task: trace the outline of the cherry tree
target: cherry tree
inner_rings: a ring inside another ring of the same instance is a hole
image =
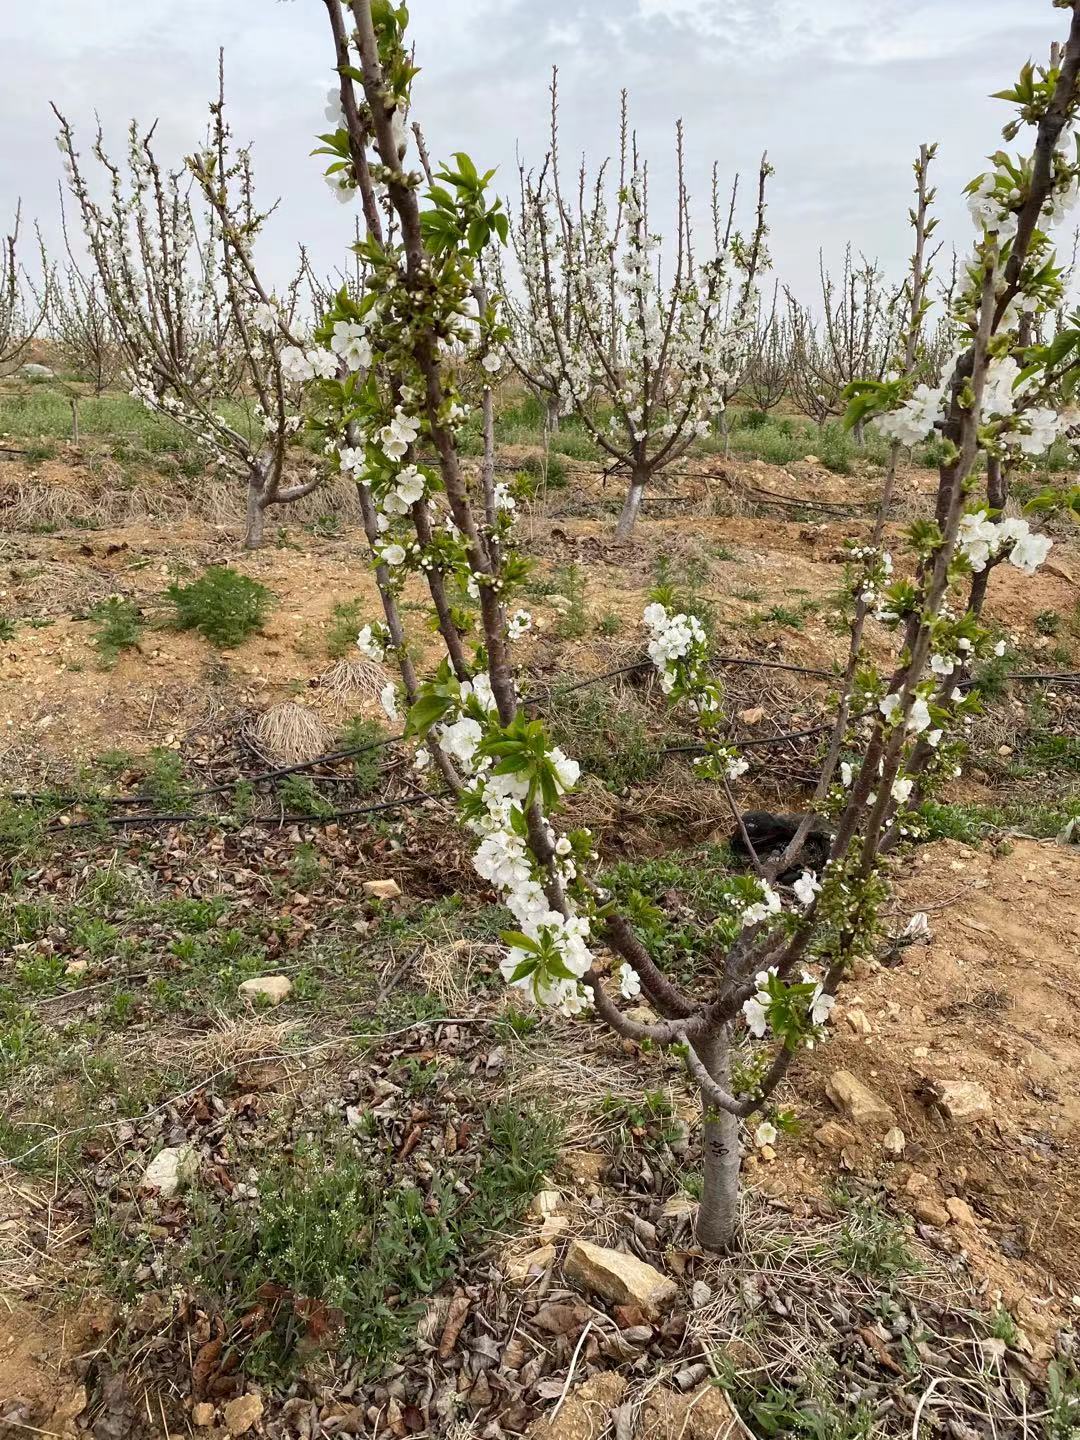
[[[250,151],[232,148],[221,82],[206,146],[176,170],[163,170],[153,148],[153,127],[143,135],[132,121],[124,165],[109,158],[100,129],[91,150],[107,176],[108,199],[98,203],[91,193],[68,120],[53,106],[61,127],[58,140],[105,305],[117,335],[133,396],[189,431],[223,470],[246,481],[245,548],[261,546],[267,510],[308,496],[322,479],[309,463],[306,478],[287,480],[291,444],[302,424],[301,392],[321,354],[294,335],[299,274],[280,299],[263,285],[253,259],[253,246],[269,215],[255,207]],[[205,207],[200,221],[192,202],[192,184]]]
[[[793,340],[791,324],[786,314],[778,309],[776,291],[768,312],[759,307],[741,388],[741,392],[756,410],[767,413],[776,407],[788,394],[791,382],[793,361]]]
[[[888,293],[877,265],[864,257],[854,260],[850,244],[845,249],[839,282],[826,270],[823,256],[819,252],[820,320],[787,291],[789,319],[793,335],[791,390],[798,407],[818,425],[844,413],[846,388],[856,380],[882,379],[888,367],[894,339],[894,298]],[[855,430],[861,440],[861,420]]]
[[[552,382],[559,401],[580,416],[599,448],[630,478],[616,538],[629,539],[647,487],[663,469],[683,457],[695,441],[707,435],[740,378],[748,356],[756,308],[755,275],[767,262],[764,190],[770,167],[762,159],[755,226],[748,241],[732,228],[730,213],[724,230],[714,181],[712,201],[712,244],[708,259],[698,262],[684,163],[684,140],[681,122],[676,126],[674,261],[665,277],[662,238],[650,226],[648,167],[627,122],[624,95],[618,162],[618,182],[612,206],[606,191],[607,164],[591,183],[581,170],[574,195],[567,193],[559,169],[557,81],[552,81],[551,150],[537,179],[524,178],[523,266],[526,289],[537,297],[546,320],[537,340],[554,371]],[[611,416],[605,426],[596,417],[600,412]]]
[[[506,353],[513,367],[544,406],[545,432],[557,432],[561,417],[574,409],[571,394],[563,373],[559,345],[549,319],[544,262],[545,248],[557,254],[563,241],[555,225],[550,195],[536,200],[537,182],[521,168],[519,172],[519,204],[509,230],[510,245],[517,272],[517,284],[510,283],[499,246],[492,249],[491,260],[495,282],[502,297],[504,319],[509,329]],[[557,264],[558,291],[553,300],[562,319],[565,351],[575,355],[581,342],[581,323],[576,311],[569,269]]]
[[[39,236],[39,246],[42,276],[39,291],[29,279],[19,261],[19,245],[22,220],[21,203],[17,203],[11,231],[0,240],[0,365],[8,365],[18,361],[44,322],[49,306],[51,287],[51,271]]]
[[[380,0],[325,0],[333,34],[343,123],[326,141],[338,184],[360,189],[366,224],[367,289],[359,304],[342,294],[317,330],[316,343],[343,355],[336,375],[311,382],[320,431],[357,482],[385,618],[360,633],[363,650],[397,662],[401,678],[382,695],[388,715],[404,709],[421,771],[437,764],[475,841],[473,865],[514,917],[500,968],[508,984],[540,1005],[679,1055],[702,1097],[704,1187],[697,1226],[701,1244],[723,1250],[735,1241],[742,1123],[758,1115],[757,1140],[775,1138],[775,1093],[803,1049],[823,1038],[838,989],[855,959],[872,950],[885,888],[881,851],[918,827],[910,807],[916,783],[930,787],[951,774],[975,699],[940,673],[945,656],[987,653],[993,637],[956,602],[980,556],[977,511],[970,494],[980,453],[999,440],[985,406],[1000,403],[990,371],[1017,312],[1050,300],[1048,223],[1080,188],[1073,138],[1080,99],[1080,0],[1070,2],[1070,36],[1061,58],[1014,95],[1021,126],[1035,133],[1032,154],[1012,168],[998,159],[977,215],[975,244],[956,311],[966,341],[931,412],[906,374],[872,382],[853,397],[851,418],[941,428],[946,448],[933,518],[918,519],[906,532],[902,579],[880,546],[859,555],[858,592],[897,636],[893,660],[879,670],[858,634],[812,815],[830,826],[829,857],[818,873],[798,867],[802,835],[777,858],[755,854],[734,794],[748,763],[730,745],[724,691],[714,678],[700,619],[651,603],[643,616],[648,650],[664,693],[701,731],[700,773],[720,787],[743,834],[753,873],[729,877],[725,901],[701,941],[711,961],[688,983],[663,972],[665,921],[645,902],[620,906],[601,884],[593,837],[560,823],[561,802],[579,781],[579,767],[524,710],[512,652],[531,622],[515,599],[526,568],[514,542],[512,499],[494,481],[490,430],[478,475],[467,474],[457,449],[462,412],[450,355],[460,345],[493,374],[508,333],[493,302],[476,312],[475,291],[485,249],[507,235],[506,213],[469,157],[459,153],[429,181],[410,160],[405,125],[416,65],[406,35],[407,11]],[[417,676],[402,620],[400,596],[410,574],[425,582],[446,655],[434,675]],[[1032,570],[1050,542],[1004,521],[994,536],[1018,568]],[[479,601],[478,634],[446,603],[447,585],[461,582]],[[650,1001],[655,1022],[627,1013],[640,995]],[[918,319],[921,306],[912,284],[907,316]],[[789,889],[779,881],[794,865],[799,876]]]

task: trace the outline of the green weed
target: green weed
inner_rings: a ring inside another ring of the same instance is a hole
[[[272,602],[271,594],[262,584],[228,567],[216,566],[207,569],[199,579],[188,585],[172,584],[166,593],[176,610],[175,625],[180,630],[195,629],[218,648],[229,648],[238,645],[251,634],[261,629]]]
[[[142,633],[143,621],[139,607],[134,601],[118,595],[113,595],[93,607],[88,614],[94,630],[93,642],[100,656],[103,666],[110,667],[114,664],[122,651],[137,647]]]

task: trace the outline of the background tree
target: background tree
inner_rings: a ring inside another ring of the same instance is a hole
[[[0,365],[11,365],[21,358],[30,342],[40,330],[47,314],[51,290],[51,272],[39,234],[38,242],[41,264],[40,288],[36,287],[20,264],[19,251],[21,224],[21,202],[17,202],[12,230],[3,238],[0,250]]]
[[[255,208],[250,151],[231,148],[231,134],[225,120],[223,80],[212,113],[208,144],[177,170],[163,170],[153,150],[153,127],[144,135],[131,123],[125,170],[107,155],[100,129],[92,151],[108,176],[108,199],[100,205],[90,193],[67,120],[53,107],[60,123],[59,143],[70,164],[70,181],[107,310],[118,336],[133,394],[192,433],[221,468],[247,481],[247,506],[243,544],[250,549],[262,545],[266,510],[304,498],[320,483],[311,464],[307,479],[286,483],[291,441],[301,427],[300,400],[303,382],[313,374],[302,342],[294,333],[299,275],[280,301],[262,284],[253,260],[253,245],[269,214]],[[206,207],[200,223],[190,199],[192,176]]]
[[[714,186],[711,258],[698,265],[684,166],[682,125],[676,126],[676,190],[673,264],[665,277],[661,238],[650,230],[648,168],[627,123],[624,97],[620,137],[617,192],[612,212],[605,191],[606,164],[590,185],[581,171],[574,198],[564,190],[559,164],[557,87],[552,80],[551,151],[535,184],[526,180],[525,207],[531,211],[532,234],[539,253],[539,284],[559,370],[560,388],[603,452],[630,478],[616,538],[626,541],[632,532],[646,487],[662,470],[685,455],[695,440],[707,435],[744,366],[753,325],[756,272],[765,261],[764,185],[770,169],[762,159],[756,225],[749,240],[721,225]]]
[[[778,309],[778,291],[774,290],[771,306],[767,311],[759,304],[753,337],[749,350],[741,392],[755,410],[768,414],[789,394],[793,364],[793,337],[791,324],[784,310]]]
[[[789,319],[793,335],[791,385],[792,395],[801,410],[818,425],[844,413],[846,387],[858,380],[883,378],[889,365],[895,334],[895,297],[889,294],[876,264],[862,257],[855,263],[850,245],[846,246],[839,284],[825,268],[823,256],[819,254],[819,280],[822,312],[820,319],[787,292]],[[860,441],[862,426],[860,421],[855,432]]]

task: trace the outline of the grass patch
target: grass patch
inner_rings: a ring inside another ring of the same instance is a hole
[[[191,435],[164,414],[150,411],[142,403],[124,392],[107,392],[99,396],[81,396],[79,403],[80,438],[107,441],[116,458],[132,458],[139,452],[151,456],[189,452],[196,448]],[[65,441],[71,438],[71,407],[67,394],[45,383],[21,389],[0,390],[0,432],[37,441],[39,450],[47,447],[49,441]],[[218,406],[231,425],[251,439],[256,434],[247,407],[225,399]],[[32,458],[51,458],[55,445],[49,455],[37,455]]]
[[[258,582],[228,567],[215,566],[208,568],[200,578],[188,585],[172,584],[165,593],[176,611],[175,626],[182,630],[194,629],[218,648],[228,648],[238,645],[251,634],[261,629],[272,603],[271,593]]]
[[[352,760],[353,785],[359,794],[368,794],[373,790],[382,772],[384,749],[382,743],[386,738],[386,732],[383,726],[373,719],[357,716],[348,721],[342,730],[339,741],[340,749],[362,749]]]
[[[359,632],[365,622],[366,604],[362,597],[357,596],[351,599],[339,602],[332,609],[330,622],[326,632],[326,647],[328,655],[334,659],[341,659],[351,654],[355,648]]]
[[[620,791],[657,773],[663,765],[664,757],[657,742],[649,737],[646,725],[647,712],[641,702],[631,695],[615,697],[598,689],[587,688],[553,697],[549,725],[553,741],[578,759],[585,773],[597,777],[609,790]]]
[[[1080,819],[1080,797],[1068,798],[1057,804],[1028,801],[1012,801],[1000,805],[946,804],[929,801],[920,806],[918,812],[923,824],[922,837],[929,840],[945,838],[976,845],[991,831],[1015,829],[1040,839],[1056,838],[1072,820]]]
[[[363,1120],[354,1136],[306,1139],[292,1154],[269,1161],[260,1177],[257,1210],[221,1205],[205,1193],[194,1197],[192,1231],[182,1265],[188,1281],[237,1318],[261,1314],[244,1364],[249,1373],[277,1379],[289,1375],[302,1352],[323,1343],[373,1369],[399,1353],[422,1313],[425,1299],[451,1278],[467,1255],[517,1219],[557,1154],[558,1130],[549,1117],[507,1105],[488,1110],[476,1142],[482,1157],[463,1194],[455,1189],[454,1165],[445,1158],[422,1190],[376,1139],[377,1122]],[[439,1078],[417,1074],[412,1081],[428,1094]]]
[[[134,601],[118,595],[113,595],[93,607],[88,614],[93,628],[93,643],[99,654],[103,666],[108,668],[115,664],[119,656],[123,651],[137,647],[142,633],[143,623],[139,607]]]
[[[621,861],[605,869],[601,883],[611,894],[617,906],[632,918],[640,938],[659,967],[674,979],[688,984],[701,972],[712,971],[717,950],[729,947],[738,933],[736,897],[744,904],[755,884],[745,876],[733,874],[728,846],[711,844],[674,856],[653,859]]]
[[[916,1272],[920,1266],[910,1247],[908,1234],[902,1225],[873,1200],[865,1197],[853,1197],[841,1192],[836,1197],[844,1212],[838,1244],[838,1257],[844,1267],[856,1273],[888,1281],[902,1274]]]

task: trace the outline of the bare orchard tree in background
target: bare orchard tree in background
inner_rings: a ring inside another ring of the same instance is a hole
[[[541,229],[545,230],[547,247],[557,253],[563,241],[554,224],[550,196],[534,204],[536,181],[521,168],[519,172],[519,198],[516,213],[510,223],[509,238],[517,273],[513,280],[506,272],[501,249],[492,252],[493,277],[502,297],[504,317],[510,332],[505,351],[511,364],[543,407],[545,433],[557,432],[561,417],[575,409],[564,375],[559,346],[549,318]],[[581,321],[575,308],[572,283],[568,267],[553,266],[557,291],[552,300],[562,320],[564,349],[575,355],[581,342]]]
[[[67,262],[63,269],[55,272],[48,318],[48,334],[63,367],[74,379],[64,386],[72,410],[72,439],[78,445],[80,438],[79,404],[82,392],[77,385],[87,385],[96,397],[115,383],[122,369],[122,353],[112,314],[104,300],[97,275],[87,276],[73,254],[68,234],[61,186],[61,223]]]
[[[823,256],[819,256],[820,318],[787,291],[789,320],[793,335],[791,393],[799,409],[818,425],[845,413],[845,389],[856,380],[883,379],[891,359],[895,333],[895,296],[889,294],[877,266],[862,256],[856,264],[849,244],[845,251],[839,284],[825,268]],[[862,421],[858,422],[855,433],[861,441]]]
[[[759,305],[740,393],[756,411],[769,413],[786,398],[790,390],[793,361],[793,337],[791,324],[785,311],[778,306],[778,291],[774,290],[771,306],[766,312],[763,303]]]
[[[176,170],[163,170],[153,149],[153,127],[144,135],[131,123],[125,165],[111,160],[99,129],[92,150],[108,179],[108,199],[99,204],[91,195],[67,119],[53,106],[61,127],[59,140],[104,302],[118,338],[132,393],[151,409],[163,413],[194,435],[220,468],[247,481],[244,547],[261,546],[267,509],[303,498],[320,483],[314,468],[304,480],[285,483],[291,443],[302,423],[299,405],[303,383],[313,374],[302,344],[293,333],[299,278],[293,281],[280,301],[263,286],[253,260],[253,246],[270,212],[256,210],[249,149],[231,150],[222,87],[212,108],[208,145]],[[204,209],[198,220],[191,196],[192,176]]]
[[[41,266],[41,278],[38,287],[30,280],[20,262],[20,237],[22,226],[21,202],[17,202],[12,228],[0,241],[0,359],[0,366],[9,366],[18,361],[41,328],[46,316],[51,288],[51,270],[39,235],[38,244]]]
[[[590,185],[582,171],[573,194],[565,190],[559,164],[557,88],[552,82],[551,150],[536,181],[525,178],[524,206],[532,215],[525,227],[532,242],[522,255],[526,290],[540,296],[546,320],[543,347],[556,360],[559,399],[579,415],[599,447],[630,478],[616,538],[629,539],[647,486],[711,430],[745,365],[756,305],[755,277],[765,260],[764,186],[770,169],[762,159],[755,226],[749,241],[722,224],[714,185],[712,243],[709,258],[699,263],[685,178],[682,125],[676,126],[676,204],[673,229],[675,257],[665,276],[661,237],[650,230],[648,168],[627,125],[624,99],[616,196],[612,210],[606,192],[606,165]]]
[[[989,654],[995,637],[958,604],[986,548],[1030,574],[1051,544],[1020,520],[987,520],[971,497],[982,455],[1031,423],[1000,411],[999,355],[1014,348],[1018,317],[1056,303],[1050,223],[1080,195],[1074,136],[1080,92],[1080,0],[1070,2],[1070,35],[1060,63],[1026,75],[1011,96],[1019,112],[1006,134],[1034,130],[1033,151],[1014,166],[1001,154],[975,185],[975,243],[954,308],[964,348],[931,402],[904,374],[865,383],[853,398],[850,420],[906,417],[911,435],[939,427],[945,444],[934,514],[907,530],[902,578],[881,546],[852,547],[857,595],[895,638],[891,661],[880,669],[858,632],[813,813],[832,837],[821,872],[800,867],[800,836],[780,855],[756,855],[732,790],[748,766],[728,744],[725,696],[713,678],[700,620],[650,604],[643,617],[661,688],[701,729],[701,774],[717,783],[742,830],[754,873],[728,879],[726,899],[700,943],[712,961],[690,981],[670,977],[657,961],[670,942],[665,919],[644,902],[621,905],[597,882],[598,859],[590,833],[559,827],[559,807],[580,769],[525,709],[515,677],[512,647],[530,628],[528,612],[511,607],[528,568],[514,546],[513,515],[494,480],[489,407],[485,461],[472,480],[458,454],[462,409],[447,354],[458,343],[493,374],[507,333],[493,304],[477,314],[472,301],[485,250],[506,236],[506,216],[469,156],[458,153],[421,200],[425,174],[409,163],[404,127],[415,69],[404,8],[366,0],[327,0],[344,122],[327,141],[337,185],[360,189],[367,229],[368,290],[359,306],[343,295],[316,332],[329,357],[350,336],[357,353],[336,375],[311,385],[322,431],[359,483],[385,619],[361,631],[362,649],[400,665],[401,686],[387,685],[382,702],[392,718],[404,701],[420,769],[435,759],[475,840],[473,864],[515,919],[500,968],[509,985],[567,1017],[588,1014],[620,1035],[680,1055],[702,1098],[704,1153],[698,1237],[708,1247],[727,1248],[736,1236],[742,1120],[764,1113],[754,1138],[775,1139],[775,1092],[803,1047],[823,1037],[836,993],[856,958],[872,951],[886,884],[881,851],[918,828],[912,804],[954,772],[974,699],[944,674],[957,657]],[[426,584],[446,658],[427,680],[415,670],[398,600],[410,575]],[[639,238],[629,245],[632,302],[653,305],[642,174],[636,168],[623,186],[622,220]],[[610,256],[579,240],[570,228],[573,249],[605,257],[578,282],[595,288],[589,322],[600,340],[612,316]],[[463,582],[479,600],[479,632],[474,643],[440,600],[448,577]],[[918,329],[920,264],[907,294],[908,327]],[[660,1018],[646,1023],[625,1008],[643,994]],[[683,282],[691,272],[682,201]],[[1036,387],[1054,374],[1037,356]]]

